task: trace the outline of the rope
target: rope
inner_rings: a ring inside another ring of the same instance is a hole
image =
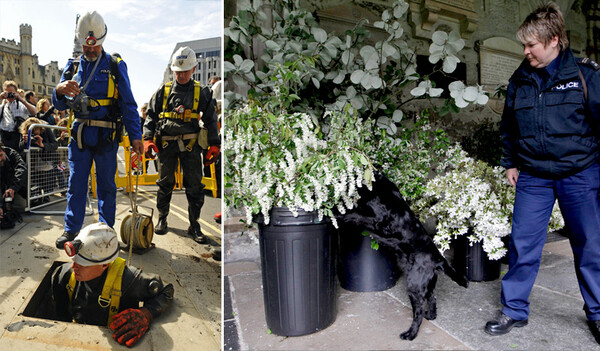
[[[138,249],[145,249],[151,246],[154,229],[151,216],[139,215],[137,211],[137,196],[139,180],[139,172],[136,176],[135,191],[132,184],[131,169],[128,166],[128,184],[130,189],[129,194],[130,203],[132,211],[132,215],[128,215],[123,221],[121,225],[121,239],[128,245],[129,249],[128,265],[131,265],[131,259],[134,245]],[[137,158],[136,163],[139,167],[133,167],[138,169],[142,166],[140,163],[140,158]]]
[[[133,244],[129,247],[133,247],[137,249],[143,249],[147,248],[151,245],[153,234],[153,226],[150,217],[138,214],[135,218],[131,215],[128,215],[123,221],[121,225],[121,240],[128,245]]]

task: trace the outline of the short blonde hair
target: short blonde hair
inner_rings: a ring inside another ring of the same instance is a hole
[[[540,7],[528,15],[517,31],[517,37],[521,42],[525,43],[533,39],[540,41],[546,46],[550,43],[555,36],[558,36],[560,51],[564,51],[569,45],[564,18],[558,6],[553,1]]]
[[[19,90],[18,89],[18,86],[16,82],[12,80],[8,80],[4,82],[2,86],[4,91],[7,87],[11,86],[14,87],[15,91]]]
[[[62,118],[58,121],[57,126],[66,126],[64,127],[68,126],[68,118]]]
[[[49,102],[47,99],[43,98],[37,102],[36,107],[38,112],[42,112],[43,105],[46,103],[50,103]]]
[[[42,121],[34,117],[30,117],[23,122],[20,127],[20,132],[23,136],[28,134],[29,127],[34,124],[44,124]],[[42,133],[46,129],[42,127],[35,127],[34,130],[39,128]]]

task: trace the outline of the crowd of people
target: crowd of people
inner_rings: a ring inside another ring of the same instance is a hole
[[[107,54],[102,45],[108,29],[101,15],[94,11],[79,17],[75,34],[84,54],[69,60],[50,100],[37,98],[34,92],[19,92],[15,81],[4,82],[0,100],[0,163],[2,191],[0,221],[6,220],[6,205],[18,194],[26,198],[26,177],[28,170],[21,152],[35,146],[35,168],[28,171],[52,182],[66,189],[67,206],[64,218],[64,229],[56,240],[56,249],[63,250],[74,260],[54,270],[52,281],[52,303],[60,320],[108,326],[114,330],[113,338],[121,344],[132,346],[144,335],[153,320],[170,305],[174,293],[173,284],[164,284],[159,276],[145,274],[133,267],[126,267],[123,259],[118,257],[119,245],[115,230],[117,153],[121,135],[126,132],[130,140],[132,156],[152,158],[159,173],[157,197],[159,220],[154,232],[162,236],[169,231],[167,221],[178,160],[183,170],[183,183],[188,202],[189,224],[187,232],[197,243],[207,243],[198,221],[204,201],[204,187],[201,169],[218,159],[220,154],[220,137],[217,125],[216,102],[211,89],[192,79],[196,64],[196,54],[188,47],[178,48],[170,63],[176,79],[159,87],[148,103],[141,108],[142,116],[137,113],[137,104],[132,95],[127,68],[119,54]],[[83,227],[91,163],[95,162],[99,222]],[[54,162],[64,162],[68,158],[69,178],[59,179]],[[68,152],[60,154],[57,146],[66,146]],[[70,130],[52,128],[53,124]]]

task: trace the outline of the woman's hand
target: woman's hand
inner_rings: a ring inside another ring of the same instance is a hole
[[[508,179],[511,184],[511,185],[516,186],[517,181],[519,174],[517,168],[512,168],[508,169],[506,174]]]

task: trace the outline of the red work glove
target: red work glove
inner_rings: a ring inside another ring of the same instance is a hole
[[[153,140],[145,140],[144,143],[144,147],[145,157],[148,159],[154,159],[156,154],[158,153],[158,149],[156,145]]]
[[[207,166],[215,162],[218,157],[220,153],[220,148],[217,146],[210,146],[206,155],[205,162],[204,160],[204,165]]]
[[[133,346],[147,331],[153,319],[151,314],[147,308],[136,309],[130,308],[115,315],[110,327],[114,332],[113,339],[122,345],[124,344],[129,347]]]
[[[140,168],[141,164],[141,160],[137,153],[136,153],[132,151],[131,156],[131,167],[134,171],[138,171]]]

